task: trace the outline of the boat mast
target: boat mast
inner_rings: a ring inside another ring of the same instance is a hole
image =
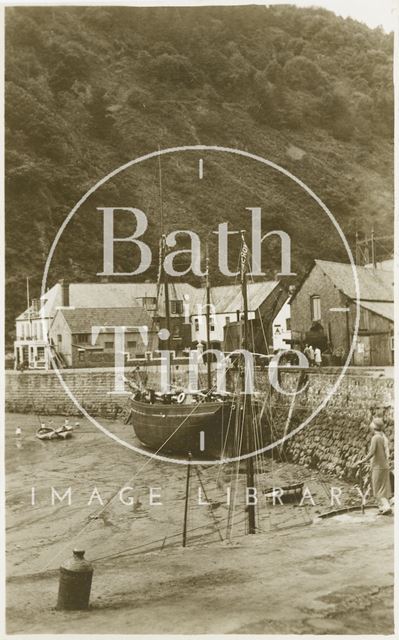
[[[170,311],[169,290],[169,286],[168,279],[166,271],[164,267],[162,267],[163,271],[163,280],[165,296],[165,308],[166,324],[166,328],[168,332],[168,336],[166,341],[167,349],[169,352],[170,350],[171,343],[170,338],[171,334],[170,329],[171,329],[170,322]],[[166,253],[166,237],[164,234],[162,239],[163,251],[163,263],[164,265],[164,260]]]
[[[211,298],[210,293],[209,270],[209,257],[208,244],[206,247],[206,336],[207,360],[207,384],[208,392],[212,387],[211,363],[210,352],[209,354],[210,346],[210,312]]]
[[[247,281],[247,260],[248,248],[245,241],[245,230],[241,230],[241,237],[242,241],[241,250],[241,283],[243,302],[243,318],[242,349],[249,351],[249,346],[248,302]],[[251,454],[254,450],[252,403],[252,398],[248,395],[244,395],[244,409],[243,424],[245,448],[245,454]],[[246,478],[247,488],[254,488],[254,470],[253,457],[246,458]],[[255,504],[247,504],[248,522],[248,534],[255,534],[256,530],[255,513]],[[242,388],[245,392],[246,374],[245,362],[241,370]]]
[[[166,271],[164,267],[164,262],[166,254],[166,234],[164,234],[163,198],[162,189],[162,177],[161,156],[159,152],[158,159],[159,187],[159,207],[160,219],[161,241],[160,269],[162,270],[162,279],[164,287],[165,299],[166,328],[168,332],[168,337],[166,341],[167,350],[170,351],[170,313],[169,292],[168,279]],[[160,146],[158,146],[158,150],[160,151]]]
[[[26,278],[26,288],[27,304],[28,318],[29,324],[30,338],[32,338],[32,324],[30,306],[30,291],[29,282],[30,278],[28,275]]]

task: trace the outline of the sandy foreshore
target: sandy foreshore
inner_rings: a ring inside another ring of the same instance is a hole
[[[7,513],[7,633],[374,633],[393,633],[393,533],[392,518],[378,517],[373,509],[331,520],[317,521],[317,515],[330,509],[331,487],[340,488],[342,506],[359,503],[359,495],[351,485],[290,464],[267,460],[258,479],[262,487],[279,486],[303,479],[315,504],[307,499],[301,507],[289,500],[282,505],[259,499],[257,536],[246,536],[244,493],[236,509],[232,529],[227,527],[229,512],[226,496],[230,473],[215,466],[192,470],[188,522],[188,548],[181,547],[186,471],[185,466],[151,460],[118,445],[82,419],[71,440],[42,442],[33,436],[38,425],[36,416],[9,414],[6,425]],[[55,612],[58,583],[58,566],[79,545],[95,566],[90,611],[82,613]],[[131,427],[118,423],[106,423],[116,433],[135,442]],[[202,484],[212,507],[198,504],[198,491]],[[51,499],[52,490],[63,496],[69,487],[71,495],[62,501]],[[15,427],[22,427],[22,447],[16,446]],[[117,491],[122,487],[129,487],[121,502]],[[56,425],[64,422],[62,417],[54,418]],[[35,504],[32,504],[32,486],[35,490]],[[231,543],[225,541],[229,531]]]

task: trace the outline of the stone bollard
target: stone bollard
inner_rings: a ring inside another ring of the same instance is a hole
[[[66,561],[60,568],[60,573],[58,597],[56,610],[88,610],[93,571],[93,565],[84,559],[84,550],[73,549],[73,557]]]

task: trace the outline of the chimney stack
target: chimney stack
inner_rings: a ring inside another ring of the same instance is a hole
[[[64,307],[68,307],[70,306],[69,293],[69,283],[63,279],[62,278],[59,282],[61,286],[61,306]]]

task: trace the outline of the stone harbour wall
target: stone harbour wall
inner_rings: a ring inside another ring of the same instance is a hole
[[[80,411],[73,400],[72,395],[85,410],[93,416],[108,417],[115,417],[126,405],[128,397],[114,393],[115,385],[115,367],[99,368],[60,369],[59,373],[64,383],[62,384],[56,371],[28,370],[22,372],[11,370],[6,370],[5,401],[6,412],[35,413],[39,415],[80,415]],[[160,366],[155,364],[146,368],[146,373],[141,374],[144,383],[156,389],[159,385],[160,375]],[[173,383],[178,384],[183,384],[187,377],[187,369],[185,364],[178,363],[173,368]],[[124,368],[125,377],[134,379],[139,374],[135,373],[136,366]],[[205,367],[200,366],[200,375],[204,375]]]
[[[35,413],[39,415],[80,415],[80,411],[67,392],[67,387],[84,409],[96,416],[111,417],[117,414],[119,408],[124,402],[123,397],[111,394],[114,387],[114,379],[115,373],[113,368],[62,370],[61,375],[65,384],[65,388],[61,383],[55,371],[26,371],[22,372],[6,371],[6,390],[5,409],[10,412]]]
[[[273,457],[285,459],[344,478],[353,478],[353,462],[367,452],[370,441],[369,425],[373,414],[383,417],[393,456],[394,423],[393,418],[394,386],[393,373],[380,369],[352,368],[347,371],[338,388],[331,396],[325,407],[301,430],[272,451]],[[256,375],[257,386],[262,395],[268,394],[268,404],[272,418],[274,440],[282,437],[287,427],[287,413],[292,402],[292,417],[288,426],[288,433],[300,425],[320,404],[333,389],[339,373],[336,369],[309,370],[300,381],[301,372],[294,368],[280,371],[279,380],[282,389],[292,392],[306,384],[306,388],[293,400],[292,396],[280,394],[269,386],[266,371],[258,371]],[[40,415],[80,415],[79,410],[60,382],[55,371],[6,371],[6,411],[12,412],[33,413]],[[115,418],[126,408],[128,396],[114,395],[115,373],[114,367],[90,369],[62,370],[61,374],[66,386],[87,412],[94,416]],[[148,367],[147,384],[156,388],[160,373],[157,366]],[[183,384],[187,378],[187,371],[184,365],[176,365],[174,376],[175,382]],[[127,377],[133,377],[134,367],[124,370]]]
[[[338,388],[324,408],[300,431],[285,441],[279,451],[282,458],[343,478],[354,479],[353,463],[368,452],[371,436],[369,426],[373,416],[381,416],[385,424],[385,431],[390,445],[391,459],[393,459],[394,441],[394,379],[388,375],[357,369],[346,374]],[[292,418],[288,431],[294,430],[319,406],[327,391],[331,390],[337,378],[336,374],[318,374],[309,374],[309,383],[307,389],[298,397],[293,406]],[[287,408],[275,406],[274,422],[276,435],[282,437],[286,425]],[[282,374],[282,384],[286,389],[295,387],[294,375]]]

